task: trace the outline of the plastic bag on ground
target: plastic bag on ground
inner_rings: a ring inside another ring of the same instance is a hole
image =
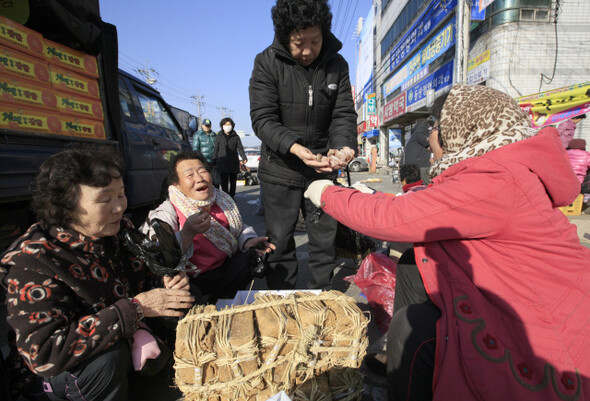
[[[356,275],[345,277],[344,279],[357,285],[361,291],[366,296],[369,305],[372,309],[374,318],[379,330],[383,333],[387,332],[393,313],[394,299],[395,295],[396,273],[397,264],[387,256],[381,253],[377,253],[373,252],[364,258]]]

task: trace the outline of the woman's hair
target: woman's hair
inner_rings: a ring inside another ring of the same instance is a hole
[[[169,163],[168,180],[168,185],[174,185],[179,183],[179,177],[176,168],[179,163],[185,160],[200,160],[204,165],[207,171],[211,172],[211,167],[210,165],[200,151],[196,150],[190,151],[183,151],[179,153],[172,157]]]
[[[224,117],[220,122],[220,126],[223,130],[223,126],[228,122],[230,122],[232,125],[232,130],[235,126],[235,125],[234,121],[230,118],[228,117]]]
[[[567,147],[567,149],[576,149],[585,150],[586,148],[586,142],[584,139],[580,139],[578,138],[576,139],[572,139],[569,143]]]
[[[407,184],[411,184],[417,182],[421,179],[420,174],[418,167],[414,164],[407,164],[405,165],[401,165],[399,171],[400,181],[405,180]]]
[[[294,32],[316,26],[320,27],[323,37],[326,38],[330,32],[331,28],[332,15],[330,11],[330,7],[327,0],[277,0],[276,5],[272,7],[271,12],[275,33],[280,43],[287,48],[289,47],[289,37]]]
[[[440,121],[443,107],[446,100],[450,92],[447,92],[442,95],[435,99],[435,100],[429,110],[430,115],[434,117],[436,120]]]
[[[441,128],[440,123],[442,112],[443,107],[446,100],[450,92],[447,92],[437,98],[436,98],[429,110],[430,116],[427,120],[427,124],[431,127],[433,126],[435,121],[439,121],[438,132],[438,142],[441,147],[443,147],[443,139],[441,133]]]
[[[31,184],[32,198],[32,209],[37,217],[38,221],[47,226],[68,227],[74,220],[75,211],[80,198],[80,185],[84,185],[97,188],[107,187],[115,179],[122,178],[124,174],[124,163],[119,153],[112,148],[105,146],[85,146],[87,147],[71,148],[63,151],[48,158],[41,166],[38,174]]]

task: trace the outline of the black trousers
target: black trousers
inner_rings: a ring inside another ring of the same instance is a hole
[[[89,400],[116,401],[128,401],[129,381],[128,376],[132,370],[131,352],[127,340],[123,339],[103,352],[71,369],[49,379],[44,379],[44,385],[46,394],[50,400],[55,401],[67,400],[71,401],[76,400],[85,401]]]
[[[431,301],[425,289],[415,261],[413,248],[409,248],[402,256],[399,261],[396,274],[396,284],[393,317],[389,328],[387,340],[387,361],[388,395],[389,400],[402,401],[418,400],[431,401],[433,396],[432,388],[436,342],[436,323],[442,313]]]
[[[233,198],[235,194],[236,190],[236,188],[237,174],[228,174],[220,173],[220,179],[221,181],[220,185],[221,189],[222,190],[227,193]]]
[[[298,188],[261,181],[261,185],[264,201],[266,228],[266,234],[277,248],[268,258],[270,272],[266,275],[267,284],[270,289],[292,289],[296,287],[298,268],[294,235],[295,228],[301,208],[305,217],[306,227],[308,236],[309,262],[310,279],[307,284],[308,289],[320,289],[327,290],[331,289],[336,257],[334,243],[338,221],[323,213],[317,222],[311,222],[310,218],[317,209],[309,200],[304,198],[303,194],[307,188]]]

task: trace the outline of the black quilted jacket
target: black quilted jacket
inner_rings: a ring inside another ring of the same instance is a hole
[[[250,113],[255,134],[260,138],[263,144],[258,174],[261,179],[268,182],[300,187],[304,187],[306,180],[321,178],[314,170],[308,167],[297,157],[289,153],[290,147],[296,142],[316,153],[326,153],[329,148],[337,149],[346,146],[356,150],[356,123],[357,115],[354,108],[349,76],[348,64],[338,52],[343,45],[331,34],[324,39],[322,50],[311,73],[293,59],[288,50],[275,39],[273,44],[256,57],[249,87],[250,101]]]

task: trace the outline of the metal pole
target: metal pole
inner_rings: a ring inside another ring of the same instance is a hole
[[[470,18],[470,11],[471,3],[467,0],[458,0],[456,11],[456,33],[455,50],[454,83],[465,83],[467,76],[467,66],[469,54],[469,48]]]

